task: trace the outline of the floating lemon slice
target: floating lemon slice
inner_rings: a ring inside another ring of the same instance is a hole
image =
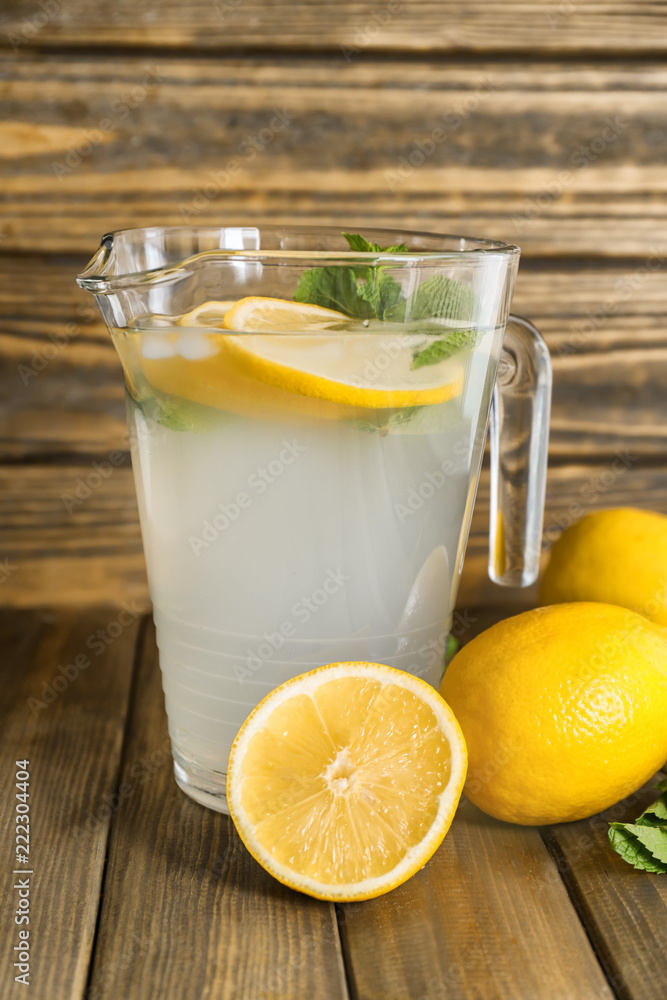
[[[323,329],[342,323],[350,325],[350,317],[340,312],[312,304],[267,297],[252,296],[238,300],[225,314],[225,326],[229,329],[252,332],[292,332],[304,330]]]
[[[264,868],[284,884],[318,898],[330,900],[358,900],[376,897],[403,883],[427,863],[447,833],[458,804],[466,774],[467,754],[464,738],[450,708],[430,685],[411,675],[383,665],[355,662],[329,665],[294,678],[272,691],[247,718],[232,747],[227,775],[227,799],[233,821],[248,850]]]
[[[228,329],[257,335],[229,338],[229,347],[240,370],[249,377],[293,393],[361,408],[396,408],[441,403],[459,394],[464,380],[461,364],[453,359],[411,370],[415,349],[424,343],[424,334],[411,333],[409,327],[395,326],[385,333],[386,325],[375,321],[360,333],[360,322],[335,311],[312,305],[271,298],[252,297],[239,300],[225,315],[225,325]],[[313,336],[306,335],[313,330],[319,331]]]
[[[225,301],[209,301],[202,304],[181,317],[178,321],[178,325],[189,327],[212,327],[223,328],[225,315],[231,307],[235,305],[234,299]]]

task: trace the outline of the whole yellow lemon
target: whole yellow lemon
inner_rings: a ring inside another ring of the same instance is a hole
[[[542,604],[576,601],[596,601],[618,605],[634,610],[660,624],[667,626],[667,517],[657,512],[628,508],[617,508],[590,513],[564,531],[554,545],[541,584],[539,599]]]
[[[468,746],[469,766],[465,794],[480,809],[499,819],[522,824],[545,824],[581,819],[602,811],[642,786],[667,761],[667,640],[662,629],[634,612],[611,605],[582,602],[538,608],[500,622],[471,641],[454,658],[446,670],[440,691],[458,720]]]

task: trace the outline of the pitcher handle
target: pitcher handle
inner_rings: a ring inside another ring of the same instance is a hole
[[[538,579],[546,483],[552,374],[549,352],[540,334],[530,322],[520,317],[510,316],[506,329],[493,397],[490,426],[491,462],[491,494],[489,576],[498,585],[526,587]]]

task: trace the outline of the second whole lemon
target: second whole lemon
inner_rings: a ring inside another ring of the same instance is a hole
[[[614,508],[590,513],[564,531],[553,547],[540,587],[540,603],[547,604],[575,601],[596,601],[619,605],[637,611],[659,624],[667,627],[667,516],[653,511],[631,508]]]
[[[526,825],[555,823],[586,818],[614,804],[643,785],[667,761],[667,642],[662,629],[634,612],[611,605],[583,602],[536,609],[500,622],[471,641],[454,657],[445,674],[440,692],[454,712],[468,745],[469,767],[465,793],[474,804],[496,818]]]

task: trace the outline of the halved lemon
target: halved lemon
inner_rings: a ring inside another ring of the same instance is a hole
[[[440,403],[460,394],[463,380],[463,367],[454,359],[412,370],[413,349],[424,342],[424,335],[411,333],[409,328],[397,325],[390,328],[378,321],[369,321],[361,333],[360,322],[335,311],[312,305],[271,298],[250,297],[239,301],[225,314],[225,327],[255,336],[229,337],[229,347],[239,370],[249,377],[296,394],[361,408],[399,408]],[[291,335],[301,329],[304,333]]]
[[[412,675],[380,664],[352,662],[327,665],[287,681],[269,694],[246,719],[232,747],[227,775],[227,797],[230,813],[243,842],[257,861],[279,881],[304,893],[326,900],[359,900],[379,896],[406,881],[429,861],[450,827],[462,791],[467,765],[466,744],[452,711],[431,685]]]
[[[227,300],[225,301],[207,301],[179,318],[178,325],[189,327],[212,327],[223,328],[226,313],[234,306],[235,300]]]

